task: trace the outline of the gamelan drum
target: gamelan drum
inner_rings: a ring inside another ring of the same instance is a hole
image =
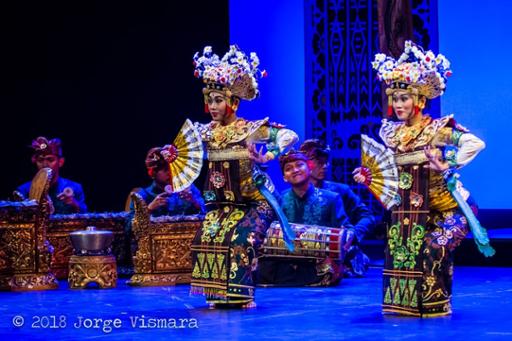
[[[341,245],[343,229],[314,225],[290,224],[296,235],[294,243],[295,249],[292,253],[285,247],[282,230],[278,221],[272,223],[267,232],[263,247],[265,256],[283,256],[288,258],[292,257],[309,258],[318,258],[322,259],[328,257],[335,259],[343,260],[344,255]]]

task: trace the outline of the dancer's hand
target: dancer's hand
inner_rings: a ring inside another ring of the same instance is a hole
[[[269,161],[270,160],[267,155],[268,154],[263,154],[263,147],[262,145],[258,151],[255,144],[250,144],[249,143],[248,148],[250,155],[249,154],[250,159],[256,163],[263,164]]]
[[[357,183],[362,184],[368,185],[371,181],[371,173],[369,169],[365,167],[358,167],[352,172],[354,181]]]
[[[438,149],[433,148],[429,145],[427,145],[424,149],[425,154],[428,160],[429,160],[429,165],[427,166],[437,172],[442,172],[448,169],[449,167],[448,162],[442,160]]]

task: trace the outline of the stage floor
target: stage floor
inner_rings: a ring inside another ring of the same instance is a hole
[[[369,340],[413,340],[419,338],[426,340],[512,340],[512,268],[472,267],[455,267],[453,315],[449,317],[427,319],[383,316],[380,311],[381,295],[381,268],[371,268],[367,278],[357,279],[346,279],[336,288],[257,288],[257,308],[247,310],[209,310],[202,296],[189,296],[189,286],[131,288],[121,278],[116,289],[104,290],[95,289],[69,290],[66,281],[61,282],[59,290],[17,293],[0,292],[0,335],[14,337],[18,340],[144,340],[150,339],[225,340],[257,339],[336,340],[348,339]]]

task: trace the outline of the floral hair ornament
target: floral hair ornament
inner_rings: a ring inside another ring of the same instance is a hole
[[[55,155],[59,157],[62,157],[61,139],[56,138],[48,140],[46,137],[38,137],[34,140],[33,140],[30,147],[33,149],[32,162],[35,163],[38,156]]]
[[[205,98],[205,111],[207,111],[207,96],[212,91],[218,91],[224,93],[228,100],[228,107],[232,109],[233,104],[232,99],[234,97],[247,100],[254,100],[259,94],[257,79],[267,75],[266,70],[260,71],[258,67],[260,62],[258,56],[253,52],[248,56],[235,45],[231,45],[229,50],[220,60],[218,55],[214,54],[211,46],[206,46],[203,51],[203,55],[201,57],[197,51],[193,58],[194,69],[194,76],[202,79],[206,86],[203,90]]]
[[[392,115],[392,94],[398,90],[403,90],[407,91],[413,95],[415,112],[419,112],[418,96],[424,96],[429,99],[432,99],[442,95],[446,87],[447,78],[451,76],[450,62],[441,54],[436,55],[430,50],[424,51],[422,47],[408,40],[405,43],[404,51],[398,60],[381,53],[376,54],[372,66],[377,72],[378,79],[385,82],[389,87],[385,90],[388,97],[388,116]]]

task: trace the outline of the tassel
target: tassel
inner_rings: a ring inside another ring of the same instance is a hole
[[[482,227],[480,223],[474,214],[471,208],[456,189],[457,177],[456,173],[452,173],[445,179],[447,187],[452,196],[455,200],[466,219],[469,227],[473,235],[474,242],[476,243],[479,250],[484,256],[489,257],[493,256],[495,252],[494,248],[490,245],[490,241],[486,229]]]
[[[420,111],[419,104],[419,99],[417,93],[413,98],[413,106],[414,104],[413,113],[414,115],[418,115]]]
[[[226,112],[227,116],[232,115],[234,112],[233,108],[231,106],[227,105],[226,108]]]
[[[388,100],[387,117],[390,118],[391,118],[393,114],[392,100],[392,96],[390,96],[392,95],[388,96]]]
[[[261,194],[263,195],[276,214],[279,220],[281,228],[283,232],[283,237],[285,245],[290,252],[294,252],[294,242],[296,235],[289,223],[277,200],[271,192],[266,188],[265,183],[267,182],[266,175],[260,171],[253,175],[253,180]]]
[[[209,113],[208,103],[205,102],[204,107],[204,113]]]
[[[477,241],[476,242],[477,246],[479,251],[486,257],[490,257],[494,256],[496,252],[493,247],[492,247],[488,244],[482,244]]]

